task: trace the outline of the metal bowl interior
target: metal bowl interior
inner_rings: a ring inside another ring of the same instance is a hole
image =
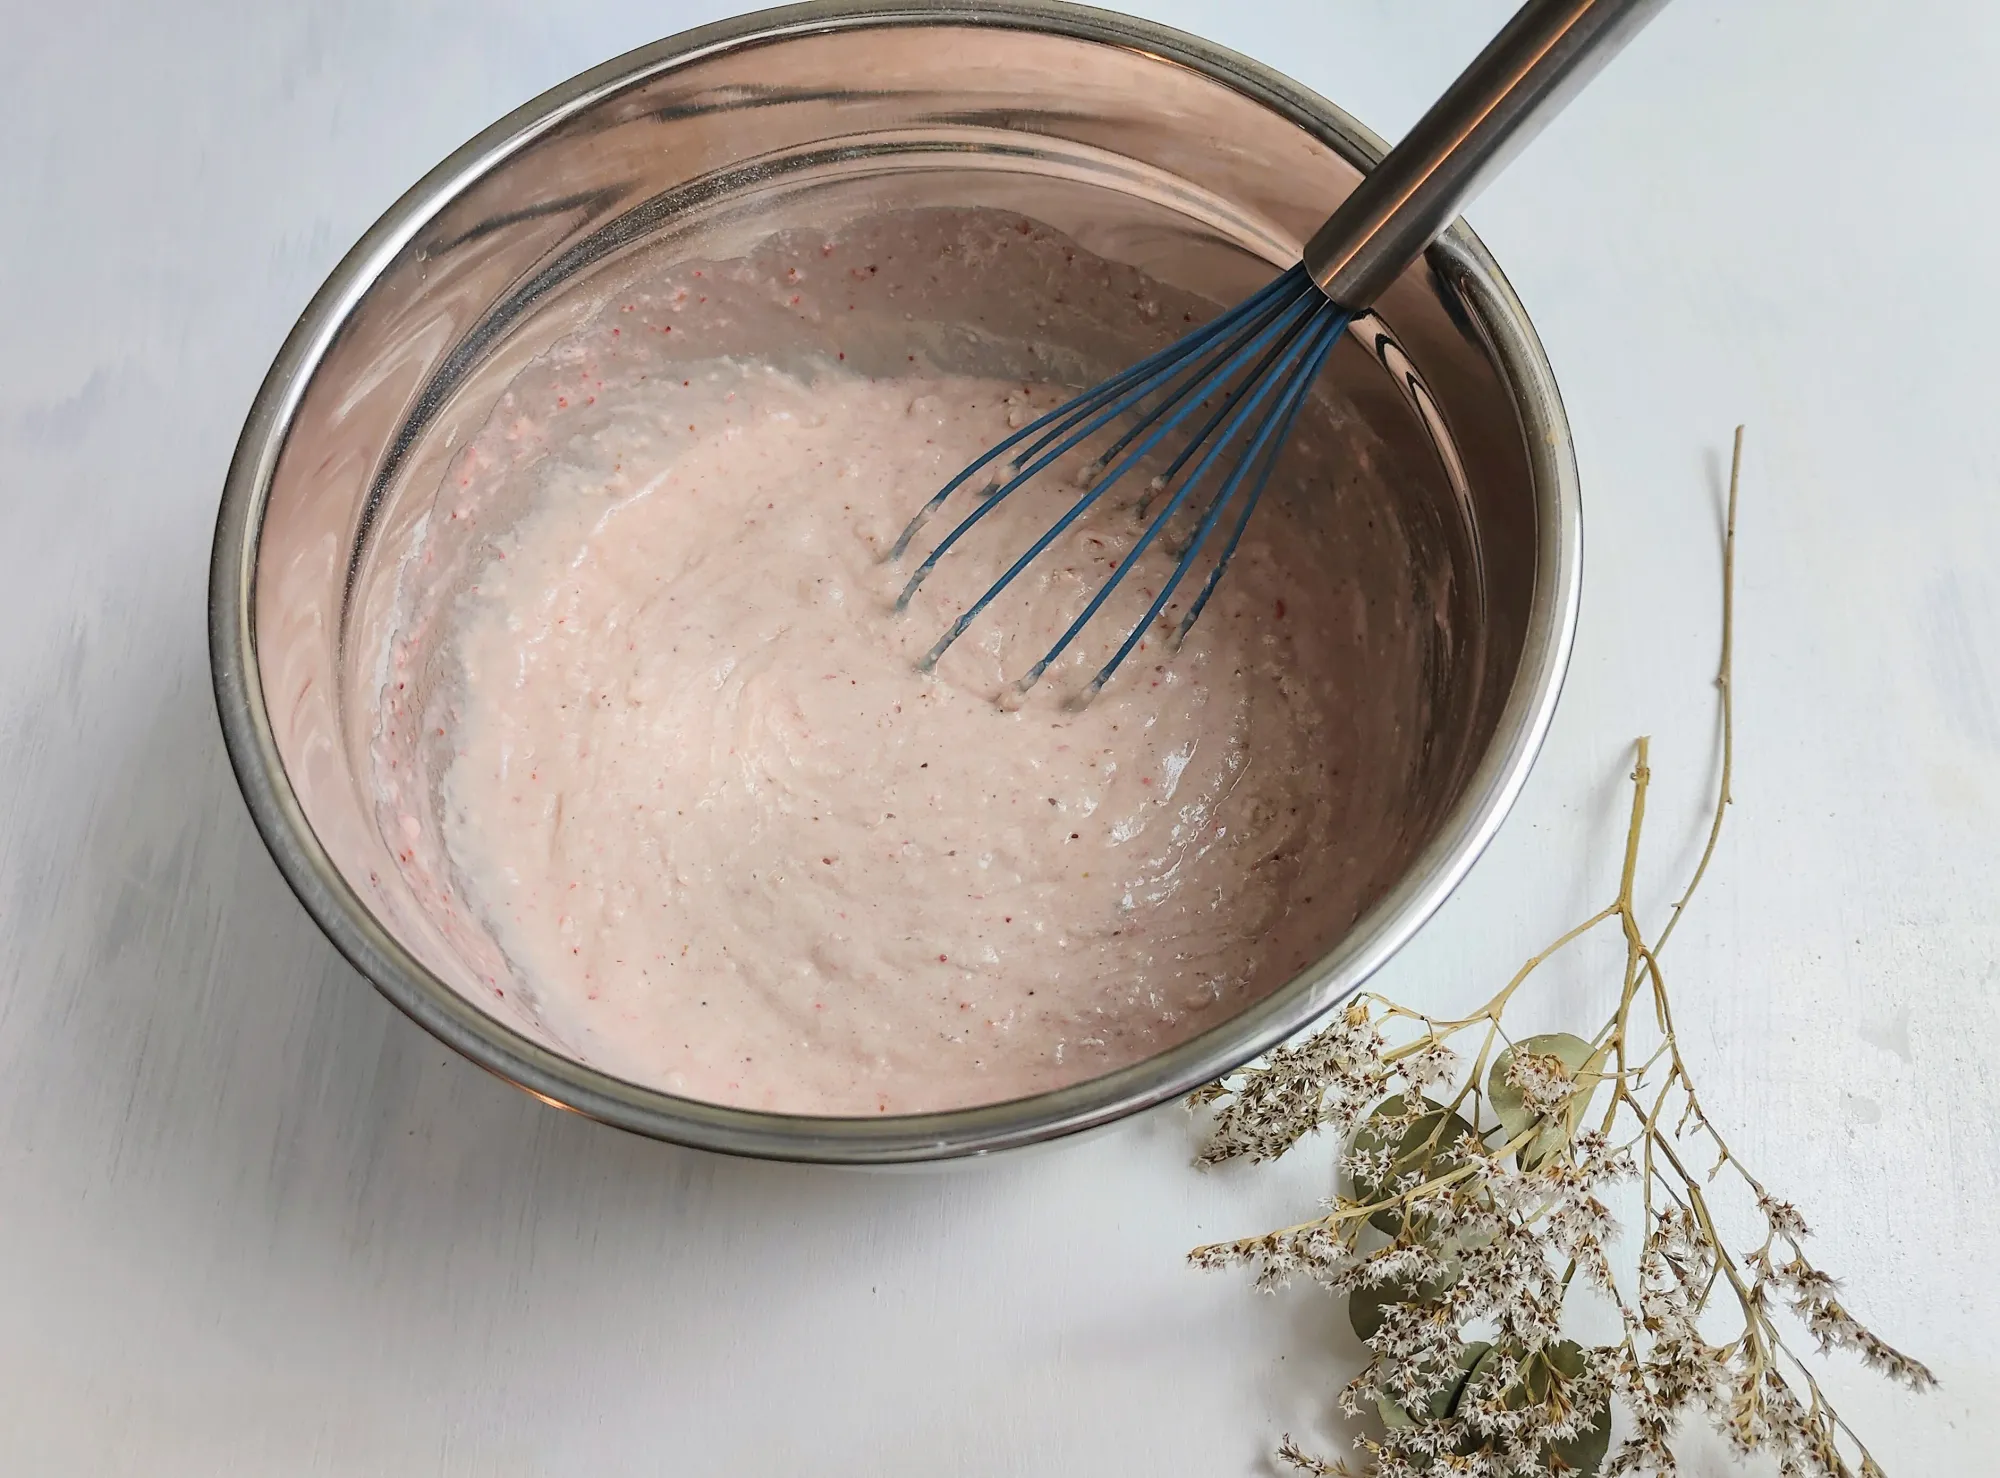
[[[1421,795],[1373,905],[1321,960],[1242,1014],[1148,1061],[1050,1094],[948,1113],[864,1120],[787,1116],[682,1100],[576,1063],[531,1019],[490,1001],[464,954],[410,893],[368,793],[369,746],[392,583],[381,574],[431,505],[448,451],[483,420],[515,370],[573,326],[639,261],[726,256],[783,227],[829,228],[887,208],[972,205],[1023,212],[1109,258],[1217,303],[1233,300],[1297,257],[1300,245],[1382,146],[1332,105],[1266,69],[1189,37],[1108,13],[1031,3],[885,3],[794,6],[695,31],[620,58],[547,94],[479,136],[420,183],[356,246],[305,312],[258,394],[231,468],[219,520],[211,589],[211,648],[224,737],[255,820],[292,887],[336,944],[396,1005],[460,1052],[547,1101],[646,1135],[734,1153],[871,1165],[982,1154],[1101,1125],[1182,1093],[1266,1049],[1354,991],[1444,899],[1490,838],[1521,785],[1551,714],[1574,626],[1579,550],[1577,491],[1567,429],[1549,370],[1520,306],[1477,241],[1458,227],[1390,291],[1329,368],[1329,391],[1352,402],[1394,457],[1412,512],[1462,573],[1452,642],[1436,659],[1435,723],[1423,738]]]

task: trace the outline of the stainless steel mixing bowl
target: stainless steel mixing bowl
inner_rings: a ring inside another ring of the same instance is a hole
[[[982,1154],[1099,1126],[1181,1094],[1272,1046],[1348,995],[1406,941],[1471,866],[1517,794],[1551,717],[1574,628],[1579,566],[1578,494],[1568,430],[1549,368],[1523,310],[1478,240],[1458,226],[1358,326],[1338,387],[1395,453],[1412,518],[1454,542],[1461,606],[1434,655],[1431,730],[1420,737],[1401,853],[1384,859],[1380,896],[1322,960],[1235,1018],[1143,1063],[1045,1095],[947,1113],[862,1120],[784,1116],[676,1098],[584,1066],[491,991],[411,892],[368,790],[393,549],[430,507],[447,451],[481,423],[510,376],[596,302],[592,289],[642,252],[718,256],[783,226],[825,225],[888,206],[989,206],[1021,211],[1163,281],[1226,303],[1284,264],[1383,146],[1338,108],[1272,71],[1195,38],[1114,14],[1028,0],[834,0],[745,16],[640,49],[560,86],[485,131],[418,183],[350,252],[302,315],[256,397],[229,473],[218,520],[210,599],[212,661],[221,724],[246,801],[281,871],[336,946],[402,1010],[464,1055],[547,1101],[642,1134],[737,1154],[875,1165]]]

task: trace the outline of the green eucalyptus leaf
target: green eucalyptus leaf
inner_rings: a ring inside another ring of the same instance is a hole
[[[1492,1348],[1486,1341],[1471,1342],[1460,1349],[1455,1371],[1430,1393],[1425,1402],[1425,1421],[1444,1421],[1453,1416],[1462,1392],[1476,1370],[1489,1357]],[[1403,1405],[1387,1395],[1377,1397],[1378,1410],[1386,1426],[1393,1430],[1407,1430],[1417,1426],[1418,1422]]]
[[[1408,1284],[1393,1282],[1370,1287],[1356,1287],[1348,1296],[1348,1310],[1351,1324],[1357,1337],[1365,1343],[1378,1332],[1385,1320],[1385,1309],[1390,1304],[1413,1301]]]
[[[1570,1340],[1562,1340],[1543,1346],[1531,1360],[1528,1383],[1530,1399],[1537,1401],[1546,1400],[1552,1381],[1579,1379],[1588,1369],[1589,1355],[1579,1344]]]
[[[1433,1393],[1428,1403],[1431,1417],[1442,1420],[1460,1416],[1473,1385],[1497,1370],[1514,1378],[1505,1398],[1508,1407],[1518,1409],[1547,1402],[1555,1385],[1581,1377],[1587,1367],[1588,1353],[1571,1341],[1560,1341],[1524,1357],[1519,1345],[1473,1342],[1462,1347],[1457,1378]],[[1607,1455],[1611,1424],[1609,1404],[1592,1413],[1590,1423],[1573,1438],[1544,1446],[1543,1463],[1536,1471],[1559,1475],[1574,1474],[1588,1478],[1597,1473]],[[1489,1440],[1468,1432],[1455,1451],[1465,1456],[1487,1449]],[[1403,1426],[1416,1425],[1399,1406]]]
[[[1510,1406],[1543,1405],[1561,1384],[1580,1378],[1588,1368],[1589,1354],[1574,1341],[1564,1340],[1543,1347],[1523,1362],[1518,1386],[1510,1396]],[[1608,1402],[1591,1414],[1589,1425],[1568,1440],[1550,1443],[1544,1448],[1545,1466],[1550,1473],[1595,1474],[1607,1454],[1612,1418]]]
[[[1462,1139],[1473,1135],[1472,1128],[1461,1116],[1428,1099],[1421,1100],[1428,1110],[1408,1125],[1392,1122],[1404,1112],[1404,1095],[1390,1096],[1356,1129],[1352,1143],[1355,1150],[1372,1154],[1385,1149],[1393,1156],[1388,1174],[1379,1180],[1372,1175],[1355,1177],[1353,1193],[1362,1204],[1381,1199],[1396,1180],[1413,1172],[1426,1181],[1456,1170],[1464,1163],[1456,1148]],[[1371,1224],[1394,1236],[1402,1227],[1402,1215],[1387,1207],[1370,1217]]]
[[[1517,1052],[1558,1058],[1577,1078],[1578,1086],[1560,1120],[1545,1122],[1539,1133],[1523,1145],[1516,1157],[1524,1169],[1531,1169],[1567,1144],[1580,1127],[1597,1080],[1594,1069],[1597,1053],[1587,1041],[1565,1032],[1529,1037],[1503,1050],[1496,1058],[1488,1075],[1488,1099],[1500,1124],[1502,1143],[1512,1142],[1542,1120],[1527,1108],[1520,1090],[1508,1081],[1508,1072]]]
[[[1489,1342],[1475,1341],[1465,1345],[1459,1355],[1457,1377],[1433,1395],[1431,1402],[1432,1414],[1442,1420],[1454,1416],[1465,1391],[1479,1370],[1494,1357],[1494,1347]]]
[[[1591,1424],[1569,1440],[1550,1444],[1546,1451],[1550,1461],[1545,1465],[1554,1473],[1597,1474],[1607,1454],[1612,1422],[1610,1406],[1607,1402],[1592,1415]]]
[[[1516,1358],[1514,1346],[1497,1347],[1482,1341],[1466,1346],[1467,1353],[1476,1352],[1475,1358],[1465,1363],[1463,1374],[1452,1394],[1449,1415],[1458,1416],[1472,1386],[1495,1366]],[[1464,1456],[1479,1452],[1487,1446],[1487,1439],[1469,1431],[1461,1440],[1456,1449],[1457,1455]]]
[[[1400,1303],[1431,1304],[1459,1280],[1462,1269],[1456,1254],[1447,1247],[1440,1252],[1444,1266],[1437,1276],[1413,1287],[1406,1281],[1393,1281],[1370,1287],[1357,1287],[1350,1292],[1348,1302],[1350,1321],[1358,1338],[1366,1342],[1382,1327],[1388,1305]]]

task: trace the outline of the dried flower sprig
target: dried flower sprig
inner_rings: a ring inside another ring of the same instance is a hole
[[[1216,1111],[1202,1163],[1274,1160],[1320,1130],[1340,1138],[1347,1191],[1301,1224],[1190,1253],[1199,1267],[1250,1266],[1266,1291],[1304,1275],[1347,1298],[1351,1322],[1372,1353],[1339,1398],[1349,1416],[1373,1408],[1382,1430],[1357,1440],[1373,1478],[1475,1475],[1676,1473],[1673,1434],[1688,1416],[1706,1417],[1741,1453],[1768,1452],[1785,1478],[1871,1478],[1881,1467],[1831,1405],[1780,1318],[1787,1311],[1824,1353],[1839,1347],[1913,1388],[1934,1384],[1930,1372],[1865,1329],[1837,1299],[1838,1285],[1805,1255],[1806,1222],[1738,1161],[1702,1105],[1676,1035],[1661,955],[1712,862],[1732,798],[1735,529],[1743,441],[1736,430],[1724,537],[1720,777],[1707,842],[1687,887],[1649,943],[1632,902],[1650,781],[1648,740],[1638,740],[1623,864],[1616,899],[1527,962],[1482,1009],[1460,1020],[1442,1020],[1366,992],[1328,1026],[1192,1097]],[[1511,1000],[1547,961],[1586,934],[1615,921],[1625,946],[1618,1006],[1593,1035],[1509,1036],[1503,1018]],[[1762,1244],[1741,1255],[1731,1252],[1710,1205],[1724,1171],[1763,1223]],[[1564,1335],[1565,1314],[1578,1284],[1615,1311],[1622,1338],[1587,1348]],[[1612,1182],[1637,1178],[1644,1228],[1622,1274],[1613,1263],[1618,1231],[1601,1194]],[[1311,1456],[1286,1437],[1278,1457],[1310,1475],[1354,1475],[1348,1464]],[[1612,1450],[1612,1404],[1624,1409],[1630,1433]]]

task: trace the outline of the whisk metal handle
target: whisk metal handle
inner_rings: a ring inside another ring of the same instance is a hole
[[[1569,101],[1664,4],[1667,0],[1529,0],[1315,234],[1303,253],[1307,270],[1334,303],[1350,311],[1366,308],[1441,234],[1465,203]]]

